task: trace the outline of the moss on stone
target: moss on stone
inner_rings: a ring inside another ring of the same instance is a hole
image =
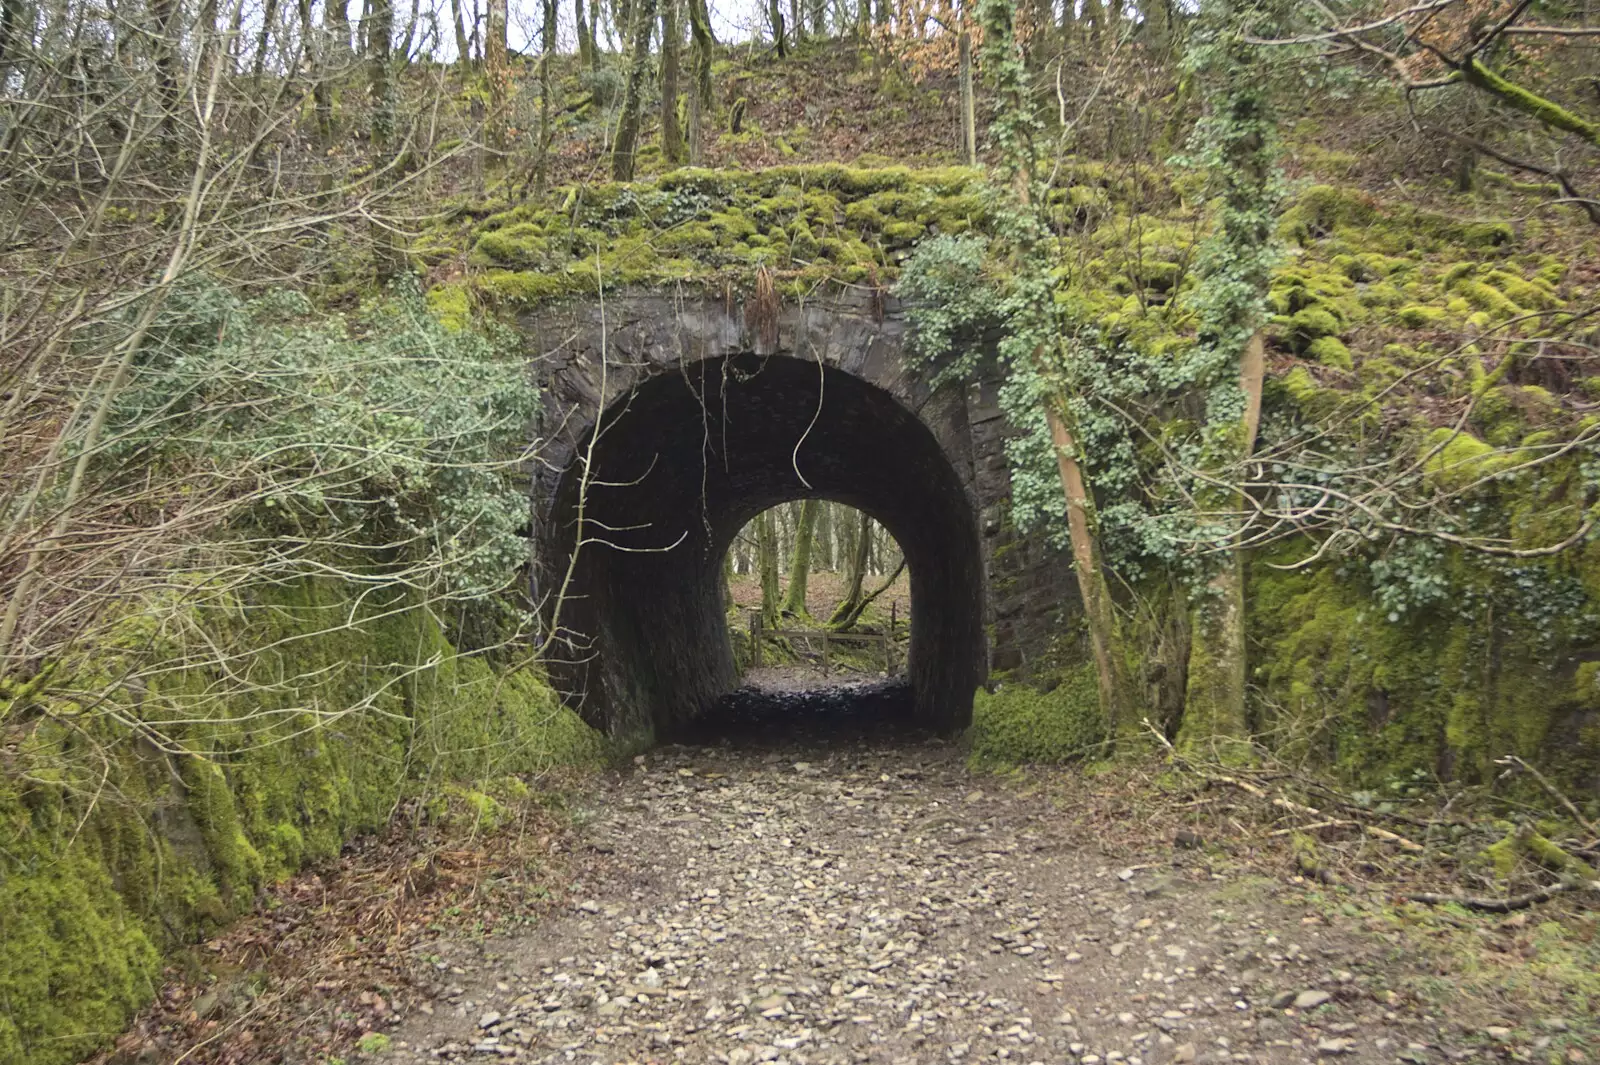
[[[1311,342],[1307,350],[1307,354],[1321,364],[1335,369],[1346,370],[1352,369],[1354,364],[1350,350],[1341,340],[1333,336],[1320,336]]]
[[[87,719],[64,703],[42,718],[12,758],[25,771],[0,777],[0,827],[9,842],[0,855],[0,1065],[69,1065],[115,1036],[131,1012],[151,996],[161,951],[206,935],[253,902],[257,889],[313,860],[335,857],[351,834],[380,827],[400,798],[420,793],[433,781],[500,779],[601,756],[604,746],[531,670],[496,670],[481,658],[456,655],[431,615],[399,593],[377,595],[319,581],[288,586],[189,616],[182,627],[200,629],[221,646],[271,648],[233,664],[243,674],[224,679],[205,669],[176,670],[153,678],[138,699],[118,708],[123,719],[158,714],[189,754],[167,754],[102,715]],[[165,637],[155,611],[132,612],[97,652],[59,668],[89,691],[116,673],[116,646]],[[103,756],[86,768],[79,751],[86,727]],[[322,721],[295,707],[335,710],[363,705],[370,708]],[[65,716],[83,719],[74,729],[52,723]],[[133,699],[114,685],[112,699]]]
[[[1086,758],[1096,753],[1105,739],[1105,726],[1092,666],[1084,665],[1065,670],[1053,685],[1036,679],[1034,685],[1008,684],[995,693],[980,690],[974,699],[973,724],[970,731],[972,757],[978,762],[991,764],[1056,763]]]

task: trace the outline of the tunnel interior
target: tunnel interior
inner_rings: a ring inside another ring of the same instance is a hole
[[[797,357],[742,354],[697,361],[644,381],[606,409],[560,477],[543,523],[540,583],[546,618],[557,638],[550,668],[557,687],[589,722],[614,734],[668,738],[681,733],[738,683],[723,594],[722,565],[732,539],[749,520],[772,506],[808,496],[832,500],[871,514],[900,545],[908,566],[913,604],[907,671],[917,723],[942,732],[966,727],[973,696],[985,673],[983,563],[975,514],[954,463],[929,428],[891,393],[840,370]]]

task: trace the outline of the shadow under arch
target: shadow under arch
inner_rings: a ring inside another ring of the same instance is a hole
[[[539,536],[545,618],[561,634],[549,659],[553,681],[585,719],[617,736],[645,737],[677,734],[738,682],[722,596],[722,559],[739,528],[763,510],[797,498],[818,497],[866,511],[890,531],[907,559],[914,605],[907,666],[917,724],[946,733],[969,725],[973,693],[985,678],[984,567],[975,512],[954,463],[925,423],[888,391],[837,368],[787,355],[733,354],[689,362],[640,383],[606,409],[595,432],[561,474]],[[583,457],[593,447],[586,478]]]

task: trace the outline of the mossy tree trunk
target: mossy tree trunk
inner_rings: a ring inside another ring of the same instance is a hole
[[[681,47],[681,30],[678,17],[680,0],[661,0],[661,119],[663,156],[670,164],[680,165],[686,161],[687,153],[678,118]]]
[[[964,17],[958,38],[958,58],[963,151],[965,164],[975,168],[978,164],[976,136],[975,97],[973,70],[971,34]],[[1074,0],[1068,0],[1069,8]]]
[[[454,36],[457,49],[457,63],[463,76],[470,70],[471,48],[465,26],[461,0],[450,0],[450,6],[453,24]]]
[[[787,48],[784,19],[781,6],[781,0],[768,0],[768,15],[777,54],[779,58],[784,58],[787,54]]]
[[[688,114],[688,156],[690,165],[700,165],[703,161],[703,131],[705,119],[712,107],[712,57],[715,41],[711,28],[707,0],[688,0],[691,40],[690,64],[693,83],[689,99]]]
[[[1194,489],[1200,525],[1212,540],[1211,577],[1194,595],[1187,691],[1177,746],[1231,760],[1249,758],[1247,713],[1243,536],[1247,500],[1236,482],[1244,477],[1257,434],[1264,374],[1263,340],[1259,332],[1267,313],[1266,298],[1277,253],[1273,238],[1280,199],[1275,116],[1259,51],[1245,40],[1240,13],[1233,0],[1207,0],[1202,4],[1195,39],[1195,68],[1205,87],[1209,108],[1196,127],[1191,149],[1205,163],[1216,200],[1216,225],[1197,255],[1197,284],[1191,303],[1198,315],[1197,340],[1190,363],[1193,386],[1205,392],[1208,408],[1199,464],[1210,473]]]
[[[653,33],[656,15],[656,0],[634,0],[632,43],[626,87],[616,140],[612,156],[612,176],[615,181],[633,181],[638,141],[642,114],[643,95],[650,61],[650,43]]]
[[[776,507],[762,513],[756,520],[757,548],[757,560],[761,590],[761,620],[764,628],[773,629],[777,627],[780,595]]]
[[[862,511],[848,545],[849,564],[845,594],[829,620],[829,626],[839,626],[859,613],[872,540],[872,518]]]
[[[488,83],[489,105],[485,133],[485,142],[490,150],[490,162],[498,162],[504,155],[507,143],[507,131],[509,120],[510,75],[507,38],[508,20],[508,0],[488,0],[484,53],[486,78]]]
[[[535,184],[536,192],[543,193],[547,187],[549,150],[552,138],[551,114],[553,85],[552,65],[557,39],[557,0],[541,0],[543,19],[539,73],[540,100],[539,141],[537,146]]]
[[[371,99],[370,138],[375,167],[385,170],[390,166],[396,122],[391,66],[392,57],[393,19],[392,0],[372,0],[367,22],[367,62]],[[373,230],[375,273],[380,283],[387,282],[398,274],[403,264],[398,233],[381,220],[374,219]],[[381,191],[393,184],[393,173],[375,178],[374,187]]]
[[[814,547],[814,534],[818,510],[821,505],[817,499],[805,499],[800,506],[796,522],[789,576],[789,582],[782,609],[783,614],[804,618],[808,616],[807,597],[809,575]]]
[[[1245,578],[1244,550],[1236,547],[1229,548],[1192,607],[1190,647],[1184,713],[1178,744],[1188,750],[1206,747],[1225,757],[1237,757],[1249,731],[1246,711]],[[1249,340],[1239,360],[1239,384],[1247,402],[1243,418],[1230,436],[1237,450],[1232,457],[1242,464],[1252,454],[1258,427],[1264,378],[1264,344],[1258,333]],[[1243,494],[1225,490],[1227,509],[1242,513]]]
[[[1131,692],[1119,619],[1113,602],[1099,550],[1093,499],[1086,480],[1064,403],[1048,408],[1046,414],[1066,503],[1070,545],[1091,648],[1101,706],[1112,734],[1133,727]]]
[[[574,20],[580,64],[591,69],[596,65],[597,60],[595,44],[590,32],[585,9],[584,0],[574,0]],[[453,7],[459,5],[459,0],[452,0]],[[599,0],[592,0],[597,4]]]

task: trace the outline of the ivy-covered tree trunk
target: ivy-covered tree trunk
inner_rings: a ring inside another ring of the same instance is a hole
[[[1249,731],[1246,708],[1247,664],[1244,550],[1236,548],[1227,551],[1191,609],[1191,632],[1184,714],[1178,739],[1185,749],[1208,748],[1207,752],[1236,758]],[[1240,363],[1240,386],[1246,398],[1246,413],[1237,429],[1238,457],[1242,462],[1252,453],[1257,429],[1264,376],[1264,346],[1259,334],[1249,341]],[[1243,502],[1236,493],[1230,493],[1235,508]]]
[[[552,138],[552,99],[553,89],[552,61],[557,42],[557,0],[541,0],[543,15],[539,69],[540,106],[539,121],[539,138],[536,157],[535,187],[537,192],[543,193],[547,187],[548,177],[549,151]]]
[[[617,136],[612,155],[612,176],[615,181],[633,181],[645,85],[650,61],[650,44],[656,17],[656,0],[633,0],[633,33],[628,75]]]
[[[757,548],[757,561],[761,591],[761,621],[764,628],[773,629],[777,627],[780,595],[776,515],[776,508],[771,508],[761,514],[756,520]]]
[[[1242,478],[1256,438],[1264,373],[1263,343],[1260,334],[1276,249],[1273,237],[1281,194],[1275,119],[1258,49],[1245,42],[1248,34],[1271,36],[1269,27],[1256,26],[1232,0],[1204,0],[1188,63],[1207,85],[1210,107],[1196,126],[1190,151],[1205,167],[1216,197],[1216,225],[1197,256],[1198,285],[1190,301],[1199,318],[1196,345],[1190,355],[1189,377],[1208,400],[1200,464],[1210,472],[1193,487],[1201,524],[1211,541],[1210,577],[1193,595],[1188,683],[1178,746],[1231,759],[1249,757],[1245,698],[1246,670],[1243,535],[1244,496],[1230,481]]]
[[[1094,661],[1101,708],[1112,732],[1132,728],[1132,699],[1121,632],[1101,557],[1092,490],[1078,451],[1071,408],[1057,381],[1070,389],[1074,365],[1070,351],[1065,348],[1054,299],[1053,248],[1032,186],[1038,163],[1035,137],[1040,125],[1032,110],[1029,77],[1015,36],[1014,9],[1009,0],[982,0],[977,11],[983,32],[983,66],[995,90],[997,109],[992,129],[1010,179],[1013,202],[995,226],[1012,253],[1014,279],[1007,300],[1008,334],[1000,349],[1010,373],[1031,380],[1029,389],[1044,409],[1063,492],[1073,559]]]
[[[797,520],[789,576],[789,583],[782,608],[784,614],[802,618],[808,616],[807,597],[809,575],[813,554],[815,525],[820,502],[809,498],[802,502]]]

